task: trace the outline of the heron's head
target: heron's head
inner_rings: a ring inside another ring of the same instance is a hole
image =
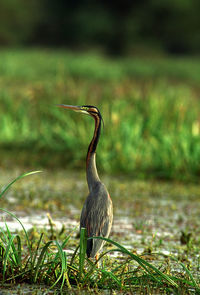
[[[97,107],[89,105],[77,106],[61,104],[59,104],[56,106],[63,108],[74,110],[74,111],[82,113],[87,114],[93,117],[99,117],[101,120],[102,118],[101,114]]]

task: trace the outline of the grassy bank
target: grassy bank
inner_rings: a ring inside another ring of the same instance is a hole
[[[94,293],[111,292],[122,294],[150,294],[200,294],[199,281],[199,259],[198,255],[199,247],[198,230],[198,220],[195,224],[195,233],[184,235],[185,240],[180,245],[176,236],[176,244],[172,236],[167,238],[162,228],[162,236],[155,234],[147,241],[144,224],[137,223],[139,219],[135,219],[135,234],[142,234],[143,238],[140,242],[133,239],[131,248],[127,243],[127,238],[115,235],[115,240],[105,239],[107,243],[104,247],[104,253],[99,256],[99,267],[95,260],[86,259],[86,240],[85,232],[82,228],[80,235],[80,243],[76,236],[77,228],[71,229],[64,226],[59,230],[50,214],[48,214],[48,225],[43,227],[34,227],[26,231],[26,227],[16,215],[9,211],[5,207],[0,209],[0,213],[4,221],[0,228],[0,289],[11,288],[11,294],[16,285],[19,290],[17,294],[23,294],[23,290],[27,287],[27,283],[31,287],[37,286],[38,290],[37,294],[44,294],[40,288],[45,288],[48,293],[53,290],[54,294],[77,294],[84,291],[88,294]],[[2,188],[0,193],[1,205],[4,201],[8,202],[7,208],[12,209],[13,203],[9,205],[11,194],[6,194],[13,183],[15,188],[22,178],[40,171],[34,171],[19,176]],[[29,181],[38,184],[37,180],[41,179],[41,174],[33,179],[27,178],[24,184],[30,188],[26,192],[26,200],[28,194],[33,195],[31,188],[35,187],[28,185]],[[12,218],[20,226],[20,230],[12,232],[9,227],[9,222]],[[177,222],[178,227],[175,232],[180,231],[183,222],[180,218]],[[167,247],[163,254],[160,248],[167,241]],[[134,205],[136,216],[138,216],[138,208]],[[135,243],[142,243],[136,248],[134,247]],[[42,199],[35,193],[35,199]],[[29,210],[31,206],[24,206]],[[55,214],[55,207],[51,213]],[[71,185],[70,181],[64,183]],[[49,198],[53,195],[51,191]],[[44,207],[46,202],[42,202]],[[64,207],[67,202],[63,202]],[[157,227],[156,232],[160,232]]]
[[[3,155],[2,165],[9,163],[23,164],[36,167],[43,166],[62,166],[83,168],[87,149],[93,130],[93,120],[78,114],[56,108],[55,103],[80,104],[93,104],[99,107],[103,115],[105,124],[99,146],[97,159],[99,168],[108,173],[121,173],[136,177],[143,177],[188,180],[197,180],[200,173],[199,161],[200,157],[200,124],[199,117],[200,101],[198,97],[199,90],[198,85],[200,74],[200,60],[164,58],[160,59],[135,59],[113,60],[92,54],[75,54],[64,52],[33,50],[0,51],[1,64],[0,69],[0,148]]]

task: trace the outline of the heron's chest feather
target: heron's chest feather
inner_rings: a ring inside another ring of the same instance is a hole
[[[100,191],[92,192],[89,195],[86,201],[87,205],[86,204],[88,211],[95,213],[93,214],[97,213],[97,215],[100,211],[102,215],[105,215],[110,214],[111,210],[112,212],[112,202],[107,191],[101,190]]]

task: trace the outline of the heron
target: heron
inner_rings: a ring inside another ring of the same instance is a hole
[[[91,141],[88,148],[86,159],[86,172],[89,194],[84,203],[80,219],[80,228],[86,228],[87,238],[100,236],[103,237],[108,238],[111,230],[113,217],[113,207],[111,198],[109,194],[105,185],[101,181],[98,174],[96,164],[96,151],[100,136],[102,120],[102,116],[98,108],[94,106],[90,105],[76,106],[61,104],[57,106],[59,107],[72,110],[89,115],[94,119],[95,123],[94,133]],[[98,259],[98,254],[104,245],[105,241],[101,239],[87,239],[87,247],[86,252],[88,257],[94,258]]]

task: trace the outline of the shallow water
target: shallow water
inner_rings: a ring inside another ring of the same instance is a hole
[[[200,274],[199,270],[200,260],[199,252],[200,244],[200,207],[199,203],[200,197],[200,186],[196,184],[187,184],[147,181],[139,181],[117,177],[108,177],[106,176],[101,178],[107,186],[113,201],[114,211],[114,221],[110,238],[118,242],[137,254],[146,253],[159,253],[183,257],[187,256],[187,259],[190,264],[193,275],[197,278]],[[49,229],[49,222],[48,215],[50,212],[53,222],[54,229],[59,231],[64,227],[67,233],[72,233],[72,238],[78,244],[77,234],[79,230],[79,219],[82,206],[88,192],[84,172],[60,171],[47,171],[38,175],[32,175],[20,180],[11,187],[7,194],[1,200],[1,208],[7,209],[18,216],[26,229],[29,230],[34,227]],[[10,230],[14,232],[21,230],[21,226],[19,223],[4,212],[0,212],[0,227],[5,227],[5,221]],[[7,184],[14,178],[25,172],[19,170],[5,171],[0,176],[0,180],[1,186]],[[183,237],[183,232],[186,236],[191,233],[190,241],[184,242]],[[119,256],[119,253],[113,252],[111,256]]]

